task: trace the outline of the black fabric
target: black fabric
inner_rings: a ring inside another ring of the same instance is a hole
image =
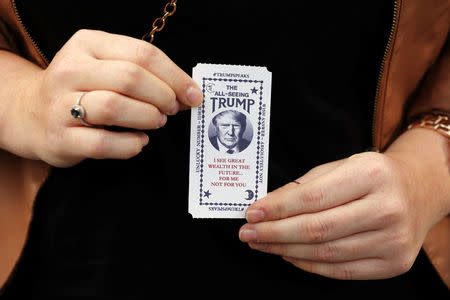
[[[54,169],[38,196],[28,243],[6,294],[13,296],[75,295],[150,296],[162,291],[182,291],[200,295],[208,290],[235,292],[257,290],[322,299],[329,296],[362,298],[369,294],[385,298],[401,295],[403,299],[422,299],[432,290],[445,295],[445,288],[422,251],[410,272],[392,279],[373,281],[338,281],[306,273],[285,262],[279,257],[254,251],[238,240],[238,230],[244,220],[194,220],[187,212],[190,111],[170,117],[166,127],[150,133],[150,143],[139,156],[126,161],[110,160],[87,160],[72,168]],[[371,146],[371,129],[376,80],[391,21],[393,6],[392,1],[291,1],[284,3],[269,1],[180,1],[175,15],[168,20],[166,28],[156,35],[155,44],[189,74],[197,62],[267,66],[273,74],[273,82],[269,164],[269,190],[275,189],[307,172],[312,167],[366,150]],[[139,37],[149,28],[154,18],[160,15],[164,1],[40,1],[16,0],[25,24],[46,55],[51,58],[78,28],[97,29]]]

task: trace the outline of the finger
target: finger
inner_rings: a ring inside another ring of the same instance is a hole
[[[271,196],[271,193],[278,193],[284,190],[288,190],[296,187],[300,184],[305,184],[335,169],[340,165],[342,164],[344,160],[337,160],[339,161],[335,161],[318,166],[312,169],[297,179],[291,182],[290,182],[276,190],[270,193],[267,194]],[[249,208],[258,207],[256,206],[258,205],[254,204]],[[250,213],[252,209],[249,209]]]
[[[339,263],[328,263],[311,261],[285,257],[282,258],[301,269],[308,272],[317,274],[331,278],[345,280],[360,280],[377,279],[388,278],[394,275],[387,271],[389,270],[387,263],[383,260],[379,258],[371,258]]]
[[[93,56],[101,60],[123,60],[131,62],[144,68],[155,75],[160,79],[168,84],[175,92],[177,99],[181,102],[189,106],[198,106],[204,98],[197,84],[163,52],[155,46],[144,41],[121,35],[107,33],[99,31],[83,31],[84,39],[89,40],[88,48]]]
[[[86,64],[83,71],[79,73],[83,75],[73,79],[74,88],[87,91],[102,90],[107,90],[122,94],[134,99],[149,103],[155,106],[164,113],[171,113],[175,108],[178,109],[175,93],[167,84],[148,71],[141,67],[132,63],[124,61],[93,61]]]
[[[73,127],[68,129],[64,137],[67,155],[78,156],[85,158],[104,159],[108,158],[113,159],[127,159],[137,155],[148,142],[148,136],[141,132],[113,132],[102,129],[82,126],[78,127]]]
[[[271,221],[249,224],[245,224],[240,230],[239,234],[241,241],[246,242],[281,243],[319,243],[338,239],[347,236],[361,232],[378,229],[382,227],[382,218],[377,218],[377,208],[373,203],[377,201],[362,199],[331,209],[316,213],[312,213],[299,215],[280,220]]]
[[[299,259],[322,262],[342,262],[372,257],[380,257],[380,253],[384,251],[386,247],[385,240],[385,234],[378,231],[369,231],[356,234],[339,239],[323,243],[313,244],[297,244],[275,243],[248,243],[252,249],[267,253]]]
[[[297,179],[297,183],[304,184],[305,184],[323,175],[332,171],[344,163],[344,159],[335,161],[323,164],[313,168],[305,174]]]
[[[364,175],[362,169],[358,164],[354,164],[353,161],[347,161],[334,169],[304,184],[292,184],[274,191],[264,198],[259,200],[249,207],[246,213],[247,220],[251,223],[272,220],[277,220],[305,213],[317,212],[335,207],[349,202],[367,195],[375,184]]]
[[[287,184],[280,188],[266,195],[272,199],[272,193],[282,194],[282,193],[291,189],[295,189],[299,184],[306,184],[324,174],[329,172],[333,170],[343,163],[344,160],[335,161],[321,165],[310,170],[304,175],[300,177],[296,180]],[[264,212],[260,209],[258,209],[259,204],[255,203],[249,207],[246,212],[246,218],[248,222],[253,223],[263,221],[265,217]]]
[[[138,129],[154,129],[162,127],[167,122],[167,116],[163,114],[153,105],[133,99],[117,93],[109,91],[100,91],[96,90],[85,94],[82,99],[82,104],[86,112],[85,121],[93,125],[119,126],[124,127]],[[76,119],[73,121],[79,123]]]

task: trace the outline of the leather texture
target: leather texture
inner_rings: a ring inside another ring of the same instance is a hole
[[[439,74],[428,77],[425,82],[427,91],[420,93],[420,86],[426,74],[434,64],[434,69],[441,70],[440,65],[435,63],[443,52],[444,61],[449,51],[442,51],[449,33],[450,0],[397,0],[398,5],[397,24],[394,34],[392,48],[387,55],[382,75],[375,122],[374,135],[375,146],[382,152],[399,135],[404,127],[405,112],[416,94],[421,95],[420,108],[412,105],[412,111],[418,110],[425,111],[434,108],[450,111],[448,89],[449,84],[448,73],[444,79]],[[51,168],[46,163],[19,158],[0,149],[0,198],[6,197],[14,201],[20,201],[29,204],[30,210],[39,189],[47,178]],[[15,11],[12,0],[0,0],[0,48],[14,52],[45,68],[47,63],[35,46],[23,27]],[[431,261],[448,287],[450,287],[450,241],[450,219],[448,215],[430,231],[423,246]],[[435,101],[424,101],[430,94],[430,88],[444,91],[442,95],[434,96]]]
[[[450,100],[448,70],[444,73],[444,63],[448,61],[449,50],[444,48],[449,32],[450,1],[434,0],[423,0],[419,1],[407,0],[399,0],[398,5],[398,23],[393,42],[393,47],[384,66],[385,71],[382,78],[381,95],[378,103],[375,128],[375,143],[378,149],[382,151],[399,135],[403,127],[403,113],[409,104],[408,101],[414,100],[410,111],[429,111],[435,108],[450,112]],[[450,286],[450,217],[449,215],[430,230],[423,246],[432,263],[448,287]],[[437,69],[426,78],[426,86],[419,88],[425,75],[430,69]],[[433,101],[429,101],[432,94],[431,90],[436,91],[442,91],[440,95],[433,95]],[[443,53],[440,63],[434,65],[442,52]],[[420,96],[419,102],[415,102],[415,92]]]
[[[0,149],[0,210],[7,213],[1,214],[0,223],[0,231],[8,231],[0,234],[4,236],[11,235],[15,235],[17,238],[8,240],[6,245],[1,246],[8,250],[4,252],[5,256],[0,259],[2,274],[0,274],[0,286],[5,282],[7,274],[3,274],[4,270],[9,270],[9,274],[12,272],[19,258],[26,241],[26,236],[23,236],[23,232],[28,232],[33,212],[33,204],[39,190],[48,176],[50,170],[50,166],[43,162],[30,160],[18,157]],[[19,54],[42,67],[45,67],[45,61],[38,52],[20,24],[10,0],[0,0],[0,49],[7,50]],[[14,220],[14,228],[11,228],[11,222],[7,220]]]

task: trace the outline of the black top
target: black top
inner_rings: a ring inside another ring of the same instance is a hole
[[[194,220],[188,213],[188,171],[190,131],[190,111],[170,117],[164,128],[150,133],[150,143],[139,156],[126,161],[114,160],[87,160],[74,167],[66,169],[54,168],[47,182],[38,195],[28,243],[12,280],[6,290],[6,295],[152,295],[159,291],[172,290],[193,291],[196,295],[207,289],[234,291],[255,289],[276,291],[307,297],[363,295],[367,293],[383,296],[399,293],[405,298],[414,299],[431,290],[447,290],[422,252],[411,271],[394,279],[373,281],[338,281],[307,273],[283,261],[280,257],[252,250],[238,239],[238,230],[245,220]],[[155,44],[189,74],[197,62],[266,66],[273,74],[269,164],[269,192],[298,177],[317,165],[370,149],[373,106],[377,76],[392,19],[393,4],[391,0],[362,1],[291,1],[284,3],[269,1],[197,1],[180,1],[175,15],[169,18],[165,29],[156,35]],[[25,24],[43,51],[50,59],[77,29],[89,28],[130,35],[139,38],[149,29],[154,18],[160,15],[165,1],[39,1],[17,0],[19,11]]]

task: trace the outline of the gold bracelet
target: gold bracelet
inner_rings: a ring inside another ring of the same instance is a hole
[[[409,130],[415,128],[424,128],[434,130],[438,132],[446,137],[450,140],[450,113],[434,109],[433,111],[421,113],[411,118],[409,124],[407,128]]]

